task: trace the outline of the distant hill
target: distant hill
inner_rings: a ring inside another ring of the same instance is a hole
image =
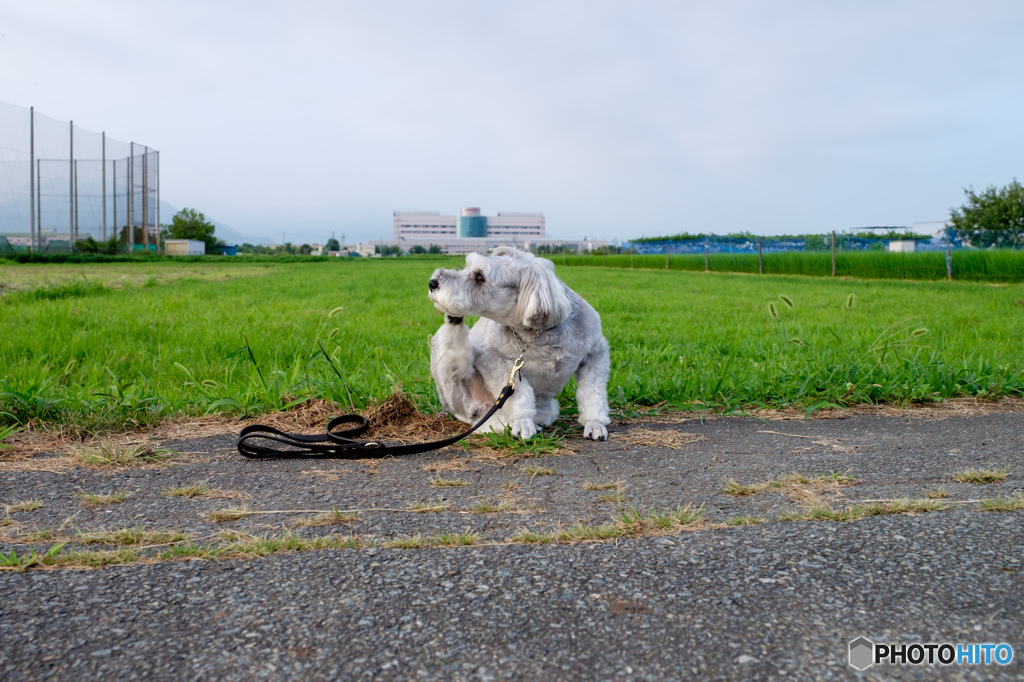
[[[239,245],[246,243],[257,245],[276,245],[277,242],[271,239],[246,235],[231,227],[207,215],[206,219],[215,225],[215,236],[226,243]],[[160,215],[162,223],[169,223],[172,216],[176,214],[180,209],[173,206],[166,201],[160,200]]]

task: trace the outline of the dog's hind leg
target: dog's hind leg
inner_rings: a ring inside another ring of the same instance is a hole
[[[610,370],[609,346],[606,339],[602,338],[581,363],[576,373],[577,389],[576,393],[579,413],[578,420],[584,427],[584,438],[602,441],[608,439],[606,426],[610,423],[607,390],[607,382]]]

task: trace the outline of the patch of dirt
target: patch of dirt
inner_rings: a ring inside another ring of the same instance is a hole
[[[457,434],[466,430],[468,426],[445,415],[426,415],[418,411],[413,403],[401,391],[396,391],[388,399],[372,406],[364,415],[369,423],[370,428],[365,437],[373,439],[406,441],[440,439]]]
[[[640,427],[615,434],[616,442],[645,447],[663,447],[678,450],[684,445],[706,440],[705,436],[699,434],[680,432],[671,429],[663,430],[656,430]]]
[[[55,457],[37,458],[41,454],[65,454],[81,447],[93,447],[104,441],[128,446],[207,437],[237,432],[246,425],[260,423],[288,432],[315,432],[323,429],[330,418],[348,412],[343,406],[321,399],[313,399],[286,411],[272,413],[246,420],[220,415],[176,418],[155,426],[114,433],[86,434],[69,425],[39,427],[32,423],[23,431],[8,437],[9,450],[0,450],[0,470],[45,470],[57,473],[73,464],[73,458]],[[795,408],[750,411],[746,416],[772,421],[815,419],[842,419],[856,414],[931,420],[1002,413],[1024,413],[1024,398],[1005,397],[997,401],[969,398],[955,399],[933,404],[917,404],[902,408],[889,405],[859,405],[844,409],[817,410],[807,418],[804,411]],[[414,404],[399,390],[393,395],[363,411],[371,427],[363,438],[404,443],[439,439],[460,433],[469,427],[444,415],[426,415],[417,411]],[[703,439],[699,435],[643,428],[642,424],[676,424],[698,418],[692,412],[673,412],[628,420],[615,420],[618,425],[640,424],[642,427],[614,433],[614,440],[631,445],[676,448]],[[497,459],[509,453],[477,447],[470,441],[477,459]],[[722,415],[702,414],[703,420],[720,419]],[[563,449],[570,452],[575,449],[568,441]]]
[[[956,398],[937,403],[917,403],[902,407],[890,404],[868,405],[857,405],[840,409],[831,408],[813,411],[808,417],[805,410],[795,408],[773,409],[756,409],[740,414],[722,415],[714,413],[671,412],[658,415],[647,416],[637,420],[621,420],[616,423],[627,424],[643,421],[651,423],[678,423],[702,417],[706,420],[728,416],[753,417],[766,420],[781,421],[812,419],[844,419],[850,416],[862,415],[935,420],[956,417],[971,417],[993,414],[1024,413],[1024,399],[1016,396],[1008,396],[995,400],[987,400],[980,398]]]
[[[348,412],[340,405],[323,399],[311,399],[289,410],[271,413],[247,420],[218,415],[180,418],[166,421],[156,426],[112,433],[84,434],[72,427],[60,425],[38,429],[31,423],[27,429],[8,438],[6,442],[12,449],[0,451],[0,470],[49,469],[62,468],[62,458],[47,457],[44,464],[25,462],[41,454],[65,454],[84,447],[93,447],[102,442],[122,444],[128,446],[158,442],[196,439],[228,433],[237,434],[243,427],[253,424],[263,424],[287,432],[298,433],[322,431],[331,418]],[[405,442],[439,439],[459,433],[469,427],[444,415],[426,415],[417,411],[414,404],[399,391],[386,400],[373,405],[362,413],[371,426],[363,438]]]

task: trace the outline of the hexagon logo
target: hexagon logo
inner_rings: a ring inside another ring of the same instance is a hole
[[[864,670],[873,664],[873,657],[874,643],[863,637],[859,637],[849,643],[849,661],[850,665],[859,670]]]

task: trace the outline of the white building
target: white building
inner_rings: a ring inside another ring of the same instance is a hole
[[[183,239],[168,239],[164,241],[166,255],[186,256],[197,255],[205,255],[205,244],[203,241]]]
[[[393,215],[393,239],[389,242],[378,242],[382,245],[397,245],[406,253],[416,245],[428,249],[432,245],[440,246],[444,253],[485,252],[498,246],[508,245],[530,250],[538,245],[567,246],[576,250],[587,248],[586,244],[593,244],[592,248],[604,246],[607,242],[586,242],[547,239],[544,213],[534,212],[498,212],[496,216],[483,216],[477,207],[466,207],[461,210],[460,215],[443,215],[438,211],[396,211]]]

